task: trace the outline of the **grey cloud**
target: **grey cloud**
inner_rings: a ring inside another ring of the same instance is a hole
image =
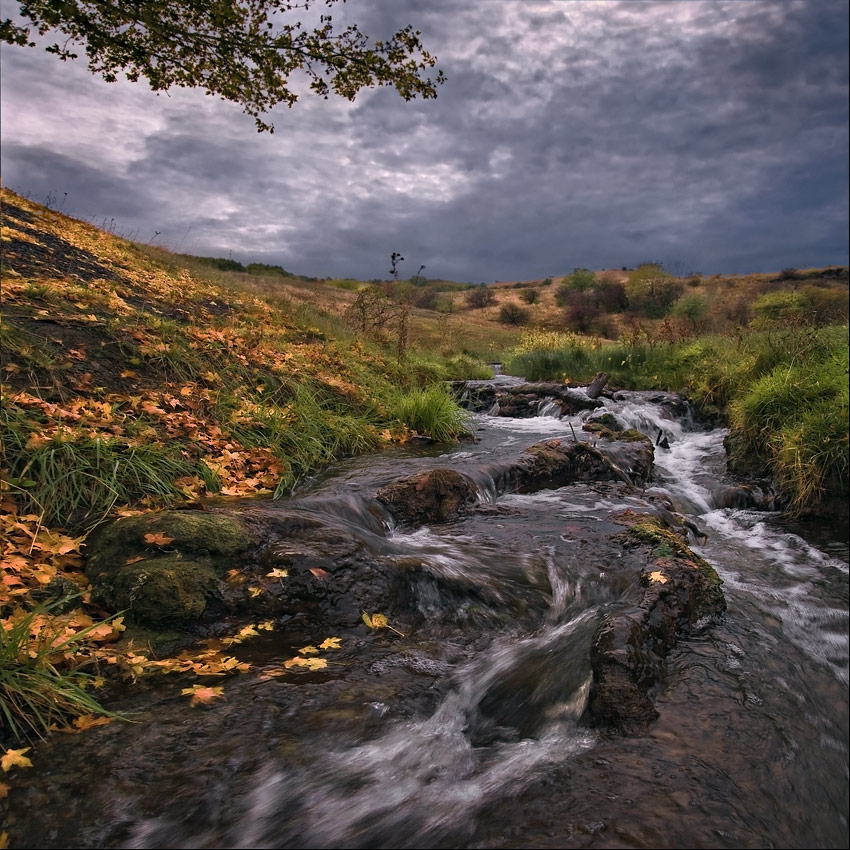
[[[110,150],[111,163],[97,170],[67,140],[74,127],[40,128],[38,142],[25,142],[4,126],[3,183],[37,197],[52,183],[70,185],[89,215],[123,215],[141,231],[160,229],[173,247],[191,225],[191,247],[274,263],[304,274],[384,277],[390,252],[400,250],[413,266],[425,262],[431,275],[472,281],[540,277],[583,265],[595,267],[627,265],[649,258],[672,259],[703,271],[742,271],[847,261],[847,4],[838,0],[794,2],[537,3],[374,0],[347,4],[334,17],[360,22],[362,31],[382,36],[412,21],[448,75],[436,101],[403,102],[392,89],[367,92],[353,104],[304,98],[293,110],[275,110],[276,136],[257,136],[237,107],[187,95],[157,100],[127,85],[108,101],[116,121],[136,121],[137,139],[120,124],[133,151]],[[2,57],[20,94],[10,99],[17,110],[66,86],[57,62]],[[77,75],[71,93],[93,117],[102,85]],[[138,119],[150,109],[151,127]]]

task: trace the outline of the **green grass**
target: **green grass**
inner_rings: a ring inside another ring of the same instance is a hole
[[[538,348],[525,345],[506,361],[506,371],[535,381],[556,380],[590,381],[597,372],[608,372],[613,386],[641,389],[665,389],[684,393],[706,412],[725,412],[731,429],[731,459],[737,468],[757,474],[769,474],[786,495],[790,514],[814,511],[825,495],[848,496],[848,326],[817,326],[777,322],[766,327],[760,322],[732,337],[706,336],[680,343],[585,345],[577,338],[564,338],[556,348],[541,338]]]
[[[29,450],[25,449],[30,434],[20,428],[21,421],[12,407],[5,409],[0,425],[9,485],[18,496],[25,512],[38,514],[46,525],[76,529],[89,529],[105,519],[115,506],[137,503],[145,497],[152,496],[166,503],[179,496],[174,480],[195,472],[192,464],[163,446],[149,445],[130,446],[124,441],[88,437],[82,432],[71,437],[61,433]]]
[[[391,414],[410,429],[415,432],[432,438],[438,442],[450,442],[470,432],[470,415],[459,407],[444,384],[435,384],[424,389],[415,389],[399,395],[391,409]]]
[[[0,716],[13,737],[21,739],[44,736],[54,723],[64,725],[70,719],[87,715],[114,717],[118,715],[105,709],[90,692],[98,682],[98,677],[80,669],[60,669],[60,665],[82,645],[89,633],[103,623],[96,623],[65,638],[57,621],[48,621],[46,616],[54,605],[25,612],[0,624]]]

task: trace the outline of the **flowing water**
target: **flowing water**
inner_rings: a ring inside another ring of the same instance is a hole
[[[296,504],[305,515],[331,514],[336,528],[383,561],[410,573],[411,597],[425,626],[410,634],[348,632],[333,671],[264,681],[255,672],[225,681],[228,701],[190,711],[177,683],[163,679],[140,684],[117,703],[136,723],[112,725],[75,737],[54,736],[39,748],[39,762],[51,766],[12,791],[7,822],[13,847],[559,848],[848,847],[848,584],[847,529],[829,528],[818,547],[783,525],[777,514],[725,507],[723,430],[705,430],[642,393],[621,393],[604,404],[624,424],[666,441],[670,449],[657,448],[653,481],[643,492],[618,484],[577,485],[525,495],[506,492],[498,472],[509,458],[540,439],[576,434],[589,414],[562,420],[552,404],[528,420],[476,414],[477,441],[351,460],[313,482]],[[589,647],[602,617],[622,604],[637,578],[618,569],[618,552],[598,543],[616,511],[657,506],[662,497],[696,531],[691,546],[721,574],[728,612],[669,654],[665,679],[652,693],[659,716],[646,732],[627,737],[602,733],[581,723],[590,687]],[[369,496],[390,479],[435,466],[450,466],[473,476],[481,493],[481,507],[463,520],[410,531],[393,528]],[[297,619],[242,650],[259,670],[319,636]],[[465,589],[447,598],[446,585]]]

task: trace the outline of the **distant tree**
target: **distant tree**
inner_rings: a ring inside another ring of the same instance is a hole
[[[650,318],[661,318],[667,315],[682,291],[682,284],[657,263],[644,263],[629,274],[626,290],[630,310]]]
[[[537,289],[528,287],[522,290],[520,293],[521,298],[528,304],[535,304],[539,299],[539,292]]]
[[[473,288],[467,292],[466,300],[468,305],[472,308],[482,308],[492,305],[496,300],[496,296],[494,291],[484,283]]]
[[[513,302],[509,302],[501,307],[498,316],[499,321],[505,324],[519,326],[527,324],[530,318],[530,314],[528,310]]]
[[[628,305],[625,286],[618,281],[607,278],[603,278],[598,281],[595,291],[598,304],[602,310],[608,313],[618,313],[623,311]]]
[[[261,276],[270,276],[293,277],[292,274],[279,265],[271,265],[263,263],[250,263],[245,268],[245,272],[249,274]]]
[[[207,93],[238,104],[254,118],[259,131],[273,131],[273,126],[259,118],[281,102],[291,107],[299,99],[288,78],[298,71],[308,78],[311,91],[326,99],[331,92],[352,101],[360,90],[377,86],[393,86],[403,99],[434,98],[444,78],[440,70],[433,80],[423,75],[437,63],[420,41],[420,33],[408,25],[385,40],[372,41],[353,24],[336,32],[330,15],[324,13],[313,30],[292,18],[316,5],[332,6],[337,0],[180,0],[19,0],[17,19],[0,20],[0,41],[8,44],[35,47],[30,33],[59,35],[59,39],[45,48],[63,61],[79,57],[74,48],[81,47],[87,55],[90,71],[113,83],[121,71],[133,82],[145,77],[154,92],[166,91],[173,87],[203,88]]]
[[[695,293],[689,293],[680,298],[675,304],[672,310],[672,315],[675,317],[685,319],[690,323],[690,328],[694,333],[701,329],[708,315],[709,309],[709,305],[706,298]]]
[[[582,291],[586,291],[594,287],[596,283],[596,276],[594,272],[585,268],[575,268],[573,272],[564,278],[562,285],[575,290]]]

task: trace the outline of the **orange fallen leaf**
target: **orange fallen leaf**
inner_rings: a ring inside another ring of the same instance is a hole
[[[175,538],[166,536],[163,532],[156,532],[154,533],[147,533],[143,536],[146,543],[164,546],[172,542]]]
[[[191,695],[190,705],[194,707],[198,704],[209,704],[215,699],[223,697],[223,686],[218,686],[214,687],[199,685],[194,686],[180,690],[182,695]]]
[[[310,568],[309,571],[312,575],[323,580],[327,578],[329,574],[327,571],[321,568]]]
[[[73,722],[76,731],[81,732],[94,727],[104,725],[111,723],[113,718],[101,716],[102,717],[95,717],[92,715],[84,715],[75,718]]]
[[[138,562],[145,560],[145,556],[137,556],[129,558],[125,561],[125,565],[131,565]]]

